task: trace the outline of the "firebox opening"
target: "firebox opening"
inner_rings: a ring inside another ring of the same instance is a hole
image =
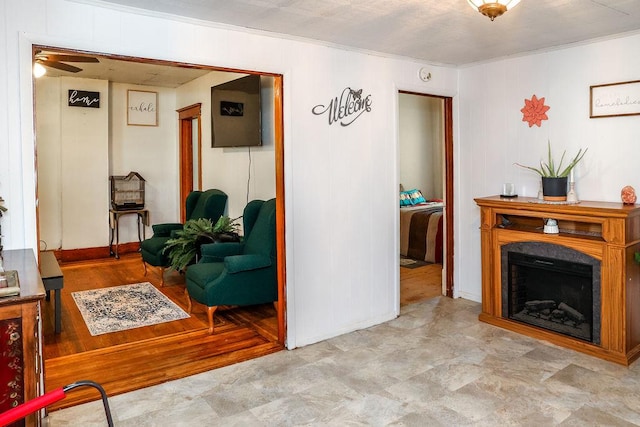
[[[509,318],[590,342],[593,342],[593,292],[592,283],[593,269],[591,265],[513,252],[508,252],[509,289],[508,312]]]
[[[601,261],[588,254],[563,245],[533,241],[522,241],[501,245],[501,305],[503,318],[530,325],[562,335],[600,345],[601,341]]]

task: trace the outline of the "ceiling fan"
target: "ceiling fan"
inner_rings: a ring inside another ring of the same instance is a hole
[[[47,67],[55,68],[56,69],[73,73],[76,73],[83,70],[81,68],[64,63],[67,62],[98,63],[98,59],[90,56],[71,55],[48,53],[41,51],[36,51],[35,56],[35,62]]]

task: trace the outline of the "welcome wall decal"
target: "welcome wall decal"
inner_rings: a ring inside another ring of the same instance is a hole
[[[320,115],[327,114],[329,126],[339,121],[341,126],[345,127],[350,125],[364,113],[371,111],[372,100],[370,94],[365,97],[362,96],[362,89],[355,90],[347,86],[339,96],[332,98],[328,105],[322,104],[318,104],[312,108],[313,115]]]

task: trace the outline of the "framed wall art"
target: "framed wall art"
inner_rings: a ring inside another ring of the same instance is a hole
[[[640,115],[640,80],[606,84],[590,86],[590,118],[613,117],[621,116]]]
[[[132,90],[127,90],[127,125],[150,126],[158,126],[157,105],[157,92]]]
[[[72,89],[68,89],[68,106],[78,107],[95,108],[100,108],[100,92],[91,91],[87,91]]]

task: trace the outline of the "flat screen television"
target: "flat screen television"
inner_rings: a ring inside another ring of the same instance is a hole
[[[212,147],[231,147],[258,146],[262,145],[261,127],[261,87],[259,75],[250,75],[211,87]]]

